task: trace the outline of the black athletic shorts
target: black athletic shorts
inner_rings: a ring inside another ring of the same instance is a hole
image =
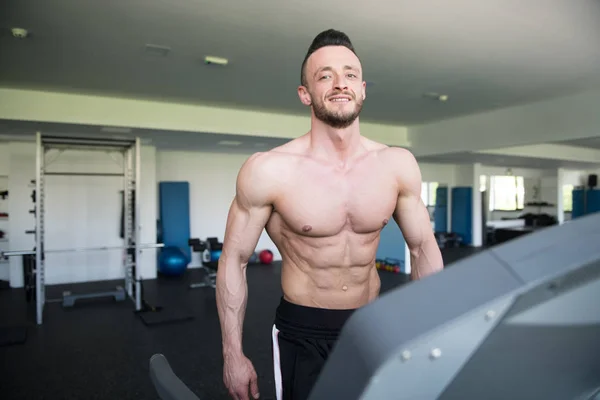
[[[282,298],[277,310],[272,333],[275,387],[277,400],[303,400],[307,399],[316,380],[337,339],[342,327],[354,310],[335,310],[315,308],[297,305],[289,302]]]

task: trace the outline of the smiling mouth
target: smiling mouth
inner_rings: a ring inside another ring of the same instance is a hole
[[[342,98],[331,98],[329,101],[333,102],[344,103],[350,102],[352,100],[349,98],[344,97]]]

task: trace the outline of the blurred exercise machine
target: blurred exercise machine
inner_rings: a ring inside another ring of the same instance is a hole
[[[383,399],[484,399],[488,400],[525,399],[557,399],[600,400],[600,246],[600,214],[595,214],[519,238],[457,262],[436,275],[410,283],[383,295],[374,302],[355,312],[343,329],[339,340],[312,390],[309,400],[352,399],[378,400]],[[163,356],[158,355],[150,361],[151,376],[161,399],[198,399],[174,374]],[[418,304],[417,310],[406,304]]]
[[[195,238],[188,241],[194,252],[199,252],[201,256],[201,266],[199,269],[203,271],[204,273],[203,279],[199,282],[190,283],[189,287],[193,289],[207,287],[216,288],[216,278],[219,258],[220,258],[223,245],[216,237],[209,237],[205,242]]]

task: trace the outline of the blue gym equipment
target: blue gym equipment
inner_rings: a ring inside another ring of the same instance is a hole
[[[160,210],[159,230],[164,248],[158,253],[158,264],[157,269],[160,274],[171,276],[182,275],[191,261],[191,251],[189,243],[190,233],[189,182],[175,182],[167,181],[159,183],[159,212]]]
[[[185,272],[190,261],[188,258],[180,248],[173,246],[168,246],[161,249],[158,259],[158,270],[161,274],[169,276],[177,276],[181,275]]]

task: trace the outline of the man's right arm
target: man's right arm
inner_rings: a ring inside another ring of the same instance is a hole
[[[219,261],[216,283],[216,300],[221,326],[223,345],[223,355],[225,359],[235,359],[243,356],[242,343],[242,331],[247,301],[247,290],[246,269],[248,261],[254,251],[261,234],[270,217],[274,198],[269,174],[265,175],[267,153],[257,153],[250,157],[241,168],[237,178],[236,187],[236,194],[229,211],[222,251]]]

